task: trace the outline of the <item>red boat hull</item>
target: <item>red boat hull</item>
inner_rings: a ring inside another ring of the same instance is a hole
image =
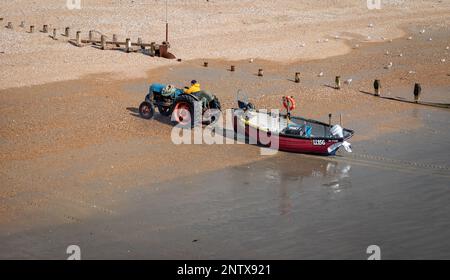
[[[316,138],[309,139],[292,137],[281,135],[273,135],[248,125],[245,125],[238,121],[237,117],[234,117],[233,120],[235,133],[240,133],[244,132],[250,143],[258,144],[263,146],[288,152],[323,155],[334,155],[339,148],[331,148],[329,152],[330,147],[342,141],[334,139]]]

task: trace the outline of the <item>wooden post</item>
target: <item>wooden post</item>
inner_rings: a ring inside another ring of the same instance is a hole
[[[89,31],[89,41],[92,41],[93,39],[93,31],[91,31],[93,30]]]
[[[52,35],[53,40],[57,40],[57,29],[54,28],[53,31],[53,37]]]
[[[301,73],[297,72],[295,74],[295,83],[300,83],[300,74]]]
[[[329,118],[329,126],[331,126],[332,116],[332,115],[330,112],[328,116]]]
[[[145,46],[142,45],[143,43],[142,37],[141,39],[139,36],[138,41],[137,43],[140,44],[140,48],[143,50],[145,50]]]
[[[259,69],[258,72],[258,76],[262,77],[263,75],[263,69]]]
[[[150,56],[153,56],[151,57],[155,56],[156,52],[156,49],[155,42],[151,42],[150,49]]]
[[[7,24],[7,28],[9,29],[13,29],[13,25],[12,22],[8,22]]]
[[[380,80],[376,79],[374,82],[374,88],[375,96],[380,96],[380,92],[381,84]]]
[[[127,38],[126,41],[126,51],[127,53],[131,52],[131,42],[130,38]]]
[[[421,85],[419,83],[415,83],[414,90],[414,101],[417,103],[419,100],[421,93]]]
[[[65,36],[69,38],[70,36],[70,27],[66,27],[65,30]]]
[[[335,83],[335,88],[338,90],[342,89],[341,88],[341,78],[340,76],[336,76]]]
[[[106,37],[105,35],[101,35],[101,49],[104,50],[105,50],[107,45],[106,44]]]
[[[76,42],[77,46],[81,47],[81,31],[77,31],[76,34]]]
[[[208,62],[204,62],[204,67],[208,67]]]
[[[31,25],[30,28],[30,33],[34,33],[35,26]]]
[[[231,65],[230,70],[232,72],[236,71],[235,70],[235,66],[233,65]]]
[[[43,25],[43,33],[48,33],[48,25]]]
[[[340,114],[340,126],[342,127],[343,126],[342,119],[342,114]]]
[[[113,40],[112,38],[113,42],[118,42],[118,38],[116,34],[113,34]],[[116,44],[116,47],[120,47],[120,45],[118,44]]]

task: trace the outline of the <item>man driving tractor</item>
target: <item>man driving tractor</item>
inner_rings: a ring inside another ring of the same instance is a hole
[[[187,86],[184,90],[184,93],[189,94],[191,94],[196,93],[201,91],[200,86],[200,85],[196,80],[192,80],[191,83],[191,85],[188,89]]]

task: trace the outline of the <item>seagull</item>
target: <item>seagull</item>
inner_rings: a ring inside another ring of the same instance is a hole
[[[387,50],[385,53],[385,55],[389,55],[391,53]]]
[[[412,74],[417,73],[415,71],[411,70],[407,73]]]
[[[409,38],[408,36],[408,40],[412,40],[413,39],[411,35]]]
[[[305,43],[301,43],[300,45],[301,47],[305,47],[307,45]]]
[[[371,22],[368,26],[368,27],[373,28],[374,26],[373,22],[372,24]]]
[[[367,36],[367,40],[371,40],[371,36]]]
[[[446,59],[444,58],[442,59],[441,60],[442,63],[446,62]]]
[[[324,75],[323,71],[322,73],[321,71],[318,75],[319,77],[323,77]]]
[[[425,29],[423,29],[419,32],[422,34],[426,33],[425,32]]]
[[[333,38],[338,39],[340,38],[339,35],[334,35],[336,36]]]
[[[324,42],[328,42],[329,40],[330,39],[325,39]]]
[[[254,61],[254,59],[252,58],[248,61],[251,63],[255,62]]]
[[[393,41],[393,39],[389,39],[389,42],[392,43]]]
[[[344,83],[344,84],[351,85],[351,84],[353,80],[350,78],[351,79],[347,79]]]
[[[359,48],[360,46],[361,45],[357,44],[353,47],[355,48]]]
[[[385,65],[385,69],[390,69],[393,65],[393,64],[391,61],[386,67]]]
[[[400,52],[399,57],[403,57],[403,53],[401,53]]]
[[[429,37],[428,41],[432,41],[434,39],[430,38]]]
[[[446,50],[450,50],[450,46],[448,46],[447,45]]]

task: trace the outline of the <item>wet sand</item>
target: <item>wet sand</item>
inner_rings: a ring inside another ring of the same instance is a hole
[[[348,54],[323,60],[302,61],[292,64],[280,64],[267,61],[237,61],[209,60],[210,67],[203,68],[201,59],[149,71],[146,79],[117,81],[108,75],[97,75],[78,80],[0,91],[1,133],[1,162],[0,254],[0,258],[65,258],[65,248],[71,244],[80,244],[85,258],[366,258],[365,249],[372,244],[380,245],[385,258],[449,258],[448,229],[448,195],[450,156],[449,111],[379,99],[362,94],[359,90],[370,91],[375,77],[382,79],[384,93],[401,94],[417,80],[423,84],[425,101],[428,93],[442,102],[448,102],[449,75],[447,65],[437,59],[448,54],[444,47],[449,44],[446,29],[436,25],[427,35],[411,41],[404,38],[378,44],[368,43]],[[163,116],[150,121],[137,118],[136,110],[151,82],[177,82],[188,81],[200,76],[202,85],[218,95],[226,109],[235,106],[235,91],[241,87],[258,107],[281,107],[281,95],[294,95],[299,105],[294,114],[326,121],[328,113],[344,116],[344,125],[358,132],[352,140],[355,153],[334,158],[321,158],[282,153],[270,158],[260,156],[258,147],[247,145],[173,145],[170,140],[171,125]],[[340,91],[330,88],[336,74],[354,80]],[[302,73],[300,85],[290,81],[297,70]],[[401,50],[405,54],[402,58],[383,54],[387,48],[393,54]],[[391,70],[384,69],[384,65],[391,60],[395,63]],[[265,77],[257,77],[257,68],[264,68]],[[236,73],[227,70],[231,64],[236,65]],[[415,74],[409,77],[408,70],[414,68]],[[433,36],[433,42],[426,41],[426,36]],[[316,77],[323,70],[324,77]]]
[[[75,220],[66,224],[35,228],[12,234],[2,233],[1,251],[4,258],[42,258],[61,259],[66,257],[65,248],[70,244],[80,245],[84,259],[271,259],[367,259],[366,248],[373,244],[380,246],[383,259],[450,259],[449,198],[450,163],[448,154],[441,151],[450,149],[450,136],[446,133],[430,134],[428,130],[418,130],[412,140],[410,135],[385,136],[374,141],[355,143],[356,155],[327,158],[281,153],[274,157],[254,163],[236,166],[198,176],[189,176],[144,188],[134,188],[122,195],[120,204],[111,215],[98,215],[82,221]],[[413,113],[434,129],[443,122],[448,126],[449,112],[438,113],[437,119],[427,119],[428,109]],[[384,146],[394,138],[394,143]]]

